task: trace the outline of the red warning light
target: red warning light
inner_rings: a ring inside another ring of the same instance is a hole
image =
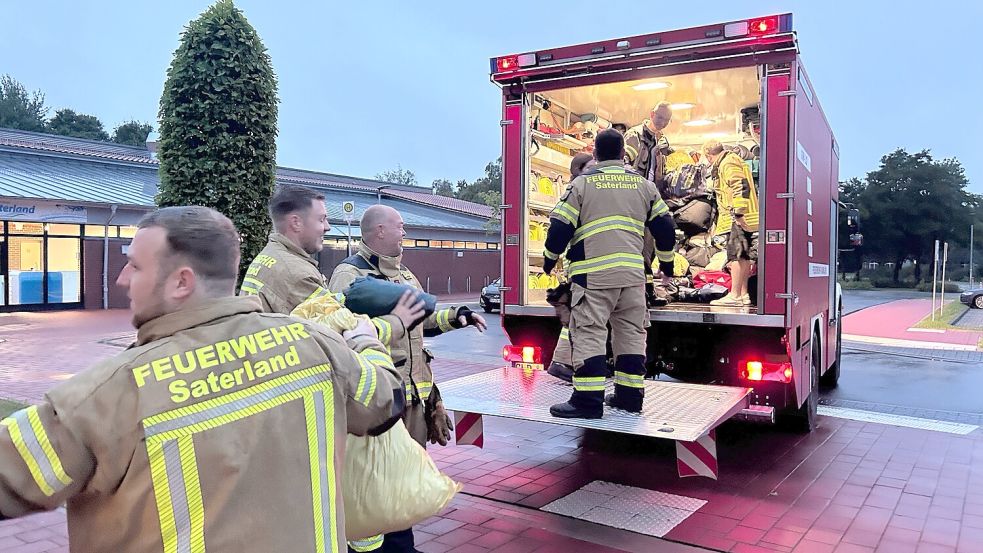
[[[749,34],[753,36],[758,35],[763,35],[773,33],[778,30],[778,17],[776,16],[762,18],[749,20]]]
[[[518,55],[513,55],[511,56],[506,56],[497,58],[496,62],[497,72],[502,72],[515,70],[519,68],[518,61]]]

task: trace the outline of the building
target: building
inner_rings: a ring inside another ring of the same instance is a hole
[[[0,131],[0,311],[127,307],[126,293],[115,286],[115,280],[125,263],[125,253],[140,218],[153,209],[158,183],[157,162],[145,148],[6,129]],[[430,194],[430,189],[297,169],[277,168],[277,182],[304,185],[322,191],[332,228],[325,236],[325,248],[319,259],[322,271],[327,275],[359,239],[358,219],[367,207],[380,202],[401,211],[407,232],[403,261],[434,294],[476,292],[500,273],[499,234],[488,230],[492,210],[486,206]],[[343,204],[354,203],[350,243]]]

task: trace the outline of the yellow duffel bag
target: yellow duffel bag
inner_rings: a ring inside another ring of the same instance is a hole
[[[437,514],[445,508],[462,486],[440,472],[428,454],[409,434],[402,421],[398,421],[391,429],[377,437],[347,435],[345,466],[342,478],[347,540],[356,540],[405,529]]]

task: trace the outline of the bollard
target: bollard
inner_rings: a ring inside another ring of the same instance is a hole
[[[451,293],[451,277],[449,276],[447,280],[447,294],[450,295]]]
[[[466,284],[467,293],[471,293],[471,277],[470,274],[467,278],[467,286]]]
[[[431,277],[427,276],[426,281],[426,291],[429,295],[430,291],[430,278]]]

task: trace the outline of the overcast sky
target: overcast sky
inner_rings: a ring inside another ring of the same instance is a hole
[[[500,155],[500,91],[488,80],[489,60],[492,56],[792,11],[805,65],[841,146],[841,178],[861,176],[876,168],[882,155],[896,148],[931,149],[936,157],[957,157],[967,170],[971,190],[983,194],[983,94],[983,67],[978,36],[983,3],[946,1],[758,2],[708,1],[693,3],[518,2],[404,1],[321,2],[242,0],[236,1],[269,49],[280,84],[278,159],[280,165],[367,177],[398,165],[414,171],[422,185],[436,178],[473,179],[481,175],[485,164]],[[100,117],[109,131],[122,120],[135,119],[155,122],[162,85],[183,26],[209,6],[205,1],[173,0],[167,2],[0,0],[4,23],[0,41],[0,73],[9,73],[30,89],[43,89],[51,108],[67,107]]]

